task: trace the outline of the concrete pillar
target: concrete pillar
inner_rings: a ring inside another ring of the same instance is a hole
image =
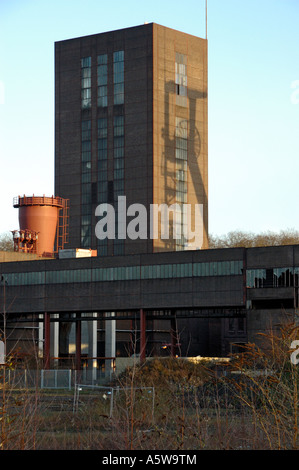
[[[4,365],[6,361],[5,349],[5,345],[3,341],[0,341],[0,365]]]
[[[51,346],[50,350],[51,352],[51,356],[57,358],[59,355],[59,322],[57,321],[58,322],[51,323]],[[54,365],[57,366],[58,364],[58,359],[54,360]],[[59,318],[59,314],[54,314],[53,317],[58,319]]]
[[[93,321],[89,321],[88,324],[88,356],[92,358],[94,358],[90,359],[88,365],[88,369],[91,370],[91,377],[92,381],[96,381],[97,377],[97,360],[95,359],[97,356],[97,313],[93,313],[92,316],[96,319]]]
[[[116,350],[116,320],[105,320],[105,357],[110,358],[115,358]],[[105,375],[109,377],[113,369],[113,360],[108,358],[105,362]],[[115,316],[115,312],[108,312],[104,315],[108,317]]]
[[[38,330],[38,356],[39,358],[43,358],[44,354],[44,322],[42,321],[44,316],[43,314],[39,314],[39,319],[41,320],[38,324],[39,329]]]

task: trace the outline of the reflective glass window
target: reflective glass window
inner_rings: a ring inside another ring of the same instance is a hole
[[[113,55],[113,72],[114,94],[114,104],[118,105],[124,103],[124,51],[116,51]]]
[[[86,57],[81,59],[81,106],[83,109],[86,108],[90,108],[91,106],[91,57]]]

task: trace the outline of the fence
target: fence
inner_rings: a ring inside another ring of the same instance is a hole
[[[155,387],[109,387],[92,385],[76,384],[74,388],[74,392],[73,411],[74,413],[79,410],[80,398],[80,393],[89,391],[96,392],[97,398],[105,400],[105,401],[110,400],[109,413],[109,417],[111,418],[115,407],[117,399],[120,395],[124,394],[129,393],[131,399],[135,396],[138,391],[142,393],[147,392],[148,396],[146,397],[151,399],[151,410],[152,418],[154,417],[155,397]]]
[[[41,370],[41,381],[40,386],[43,390],[44,388],[51,389],[71,389],[71,385],[72,377],[71,370],[64,370],[59,369],[55,370]]]
[[[74,387],[79,382],[83,385],[93,386],[94,385],[103,385],[108,382],[114,377],[114,373],[106,373],[100,370],[92,371],[79,371],[68,369],[43,369],[39,370],[21,369],[10,370],[12,369],[6,369],[5,374],[5,381],[9,386],[17,389],[30,388],[34,388],[38,387],[44,389],[67,389],[69,390]],[[0,372],[0,376],[2,376],[1,371]]]
[[[9,369],[5,371],[5,381],[10,387],[18,389],[33,388],[40,387],[40,375],[41,371],[37,370],[21,369],[17,369],[13,370]]]

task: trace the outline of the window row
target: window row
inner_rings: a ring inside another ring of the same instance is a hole
[[[285,268],[261,269],[255,269],[247,270],[246,275],[246,283],[247,287],[251,288],[284,287],[299,287],[299,267],[287,267]]]
[[[166,279],[177,278],[200,277],[238,275],[242,275],[243,261],[228,261],[226,262],[188,263],[166,264],[158,265],[100,268],[71,270],[13,273],[5,274],[5,278],[8,286],[53,284],[60,283],[88,282],[109,281],[144,280],[151,279]],[[90,227],[83,225],[84,236],[86,236]]]

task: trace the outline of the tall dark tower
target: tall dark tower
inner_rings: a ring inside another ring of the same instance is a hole
[[[207,80],[207,40],[179,32],[153,23],[131,28],[57,42],[55,49],[55,193],[70,201],[69,236],[69,248],[98,248],[100,256],[189,249],[185,239],[164,239],[158,227],[158,238],[150,239],[150,205],[199,204],[203,206],[203,243],[199,248],[208,248],[208,143]],[[148,215],[148,236],[141,239],[121,239],[116,231],[116,240],[98,240],[95,234],[96,219],[95,210],[100,203],[108,203],[117,208],[118,196],[125,196],[127,206],[138,203],[146,206]],[[185,220],[181,219],[182,233]]]

